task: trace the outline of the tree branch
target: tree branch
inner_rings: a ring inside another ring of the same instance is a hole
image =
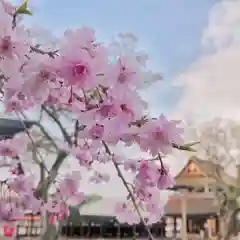
[[[49,189],[49,188],[51,185],[55,180],[58,174],[58,172],[64,160],[67,156],[67,153],[63,151],[60,151],[57,156],[55,161],[50,171],[49,172],[48,177],[47,177],[42,181],[38,184],[38,186],[36,190],[36,195],[37,197],[41,197],[44,196]]]
[[[40,130],[46,138],[48,140],[49,140],[56,150],[58,150],[58,146],[57,145],[53,139],[43,126],[41,123],[37,122],[36,125],[37,126],[38,126]]]
[[[23,126],[24,128],[24,130],[28,136],[31,142],[33,147],[34,147],[34,149],[39,156],[41,158],[42,158],[41,155],[41,154],[38,150],[38,149],[34,141],[34,140],[31,135],[24,122],[19,115],[18,112],[15,112],[19,120]],[[49,172],[49,171],[45,164],[44,163],[43,159],[39,160],[38,158],[34,158],[36,159],[32,159],[37,163],[40,167],[40,165],[43,166],[46,171]]]
[[[133,204],[136,211],[147,232],[150,240],[154,240],[154,238],[151,233],[150,230],[147,225],[139,209],[134,196],[129,186],[127,181],[125,179],[118,165],[115,161],[113,157],[112,160],[112,161],[119,176],[128,192]],[[111,156],[113,156],[113,155],[110,150],[107,144],[103,141],[102,142],[107,154]]]
[[[50,51],[45,51],[39,48],[38,44],[37,46],[30,46],[30,52],[33,52],[38,53],[42,55],[47,55],[51,58],[55,58],[57,54],[58,50]]]
[[[72,141],[70,136],[67,132],[65,128],[63,126],[59,119],[55,116],[54,115],[53,113],[46,108],[46,106],[42,105],[42,108],[44,112],[46,112],[49,117],[52,118],[53,121],[57,124],[61,131],[65,141],[71,146],[72,145]]]

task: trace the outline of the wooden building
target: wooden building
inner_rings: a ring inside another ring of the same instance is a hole
[[[218,232],[219,224],[218,213],[219,209],[214,195],[211,191],[211,186],[219,177],[226,185],[236,185],[235,179],[225,173],[224,169],[210,162],[199,159],[193,156],[175,178],[176,184],[171,190],[169,200],[165,208],[165,216],[156,224],[149,226],[154,236],[159,237],[171,237],[186,240],[188,235],[195,234],[199,234],[201,229],[208,228],[209,235],[213,236]],[[143,226],[140,224],[132,226],[126,224],[122,224],[117,221],[115,210],[115,205],[120,199],[103,198],[99,197],[78,207],[72,207],[70,217],[65,221],[61,223],[61,232],[63,235],[84,237],[91,238],[101,237],[108,238],[115,238],[134,237],[138,238],[147,236]],[[18,229],[21,235],[38,235],[40,231],[40,218],[32,217],[31,214],[28,218],[18,219],[18,226],[25,226]],[[16,198],[16,194],[6,190],[6,185],[1,184],[0,195],[0,199],[8,199],[11,201]],[[216,168],[220,169],[216,175]]]
[[[236,183],[236,179],[226,174],[223,168],[209,161],[202,160],[193,156],[178,174],[175,178],[176,184],[172,189],[177,193],[170,197],[166,207],[166,212],[165,219],[172,218],[174,223],[181,219],[181,239],[187,239],[187,235],[196,233],[199,234],[201,229],[202,230],[207,227],[209,235],[213,236],[217,234],[219,230],[219,208],[214,194],[211,190],[214,183],[220,179],[225,185],[234,186]]]
[[[225,173],[224,169],[211,162],[192,157],[178,174],[175,178],[177,184],[171,189],[174,193],[170,195],[169,200],[165,208],[165,216],[159,222],[150,227],[154,236],[171,237],[178,238],[185,240],[190,235],[199,234],[200,231],[207,228],[209,235],[213,236],[217,234],[219,229],[219,224],[218,213],[219,209],[214,195],[211,191],[211,185],[220,177],[223,182],[228,185],[235,185],[235,179]],[[107,199],[103,198],[95,202],[82,207],[76,221],[73,220],[63,227],[63,235],[79,235],[87,237],[94,237],[101,236],[105,238],[122,237],[145,237],[146,233],[142,225],[130,226],[124,224],[120,224],[115,217],[114,206],[116,199]],[[216,168],[219,168],[218,175],[216,175]]]
[[[11,220],[13,222],[15,222],[15,228],[12,233],[16,236],[39,236],[42,224],[41,225],[41,221],[40,214],[37,214],[33,215],[32,213],[28,213],[26,212],[25,216],[21,217],[18,217]],[[17,195],[15,191],[10,191],[5,181],[1,181],[3,182],[0,182],[0,203],[3,204],[6,202],[13,202],[18,204],[19,200],[18,193]],[[8,226],[9,225],[5,222],[1,222],[3,223],[0,223],[0,235],[5,235],[4,232],[4,226]]]

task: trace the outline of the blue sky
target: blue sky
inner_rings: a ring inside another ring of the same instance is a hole
[[[86,25],[96,29],[97,34],[101,40],[108,40],[120,32],[133,32],[139,39],[139,47],[143,49],[150,54],[151,65],[162,73],[164,77],[164,82],[148,90],[146,94],[151,107],[154,114],[162,111],[167,112],[171,111],[181,96],[182,89],[171,87],[171,80],[188,66],[200,53],[200,43],[202,31],[207,24],[209,11],[218,0],[203,0],[199,1],[189,0],[149,0],[131,1],[123,0],[119,1],[101,0],[90,0],[86,1],[76,0],[35,0],[39,6],[32,19],[33,23],[40,24],[52,30],[57,34],[61,33],[65,28],[74,28],[82,25]]]

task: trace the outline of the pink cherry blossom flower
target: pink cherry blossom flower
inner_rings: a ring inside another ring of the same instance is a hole
[[[8,4],[8,2],[4,1],[5,2],[1,1],[0,4],[0,20],[2,24],[1,23],[0,30],[0,36],[2,36],[7,32],[11,32],[12,28],[12,17],[8,12],[7,14],[6,4]]]
[[[179,145],[183,144],[182,131],[183,133],[182,128],[178,128],[177,125],[180,123],[177,121],[168,121],[162,114],[158,119],[154,119],[150,121],[149,121],[144,125],[142,129],[142,133],[140,134],[140,138],[139,143],[142,149],[145,150],[149,149],[153,156],[157,154],[158,152],[169,153],[171,152],[173,143]]]
[[[120,203],[116,203],[116,207],[115,210],[117,214],[117,217],[118,221],[122,223],[135,224],[139,223],[139,217],[128,204],[118,202]]]
[[[90,151],[89,152],[89,147],[85,146],[69,147],[68,145],[64,144],[60,144],[60,148],[66,151],[77,159],[80,166],[84,166],[85,167],[90,168],[93,160],[92,159],[92,155]]]
[[[91,181],[89,182],[93,182],[99,184],[97,183],[101,183],[108,182],[110,179],[109,175],[105,173],[101,173],[97,171],[95,171],[93,176],[91,176],[89,180]]]
[[[11,223],[11,222],[16,216],[20,216],[23,215],[20,211],[20,210],[16,205],[15,203],[12,203],[1,201],[0,208],[0,217],[1,221],[2,221],[6,222]]]
[[[31,193],[34,186],[34,180],[33,176],[27,176],[20,174],[14,178],[10,180],[9,180],[8,184],[11,190],[12,190],[17,193],[20,193],[27,194]]]
[[[61,181],[59,185],[59,191],[60,195],[67,197],[69,197],[73,195],[78,192],[78,185],[81,178],[79,172],[73,172],[70,174],[66,174],[62,180]]]
[[[104,132],[104,125],[98,124],[96,124],[90,128],[89,131],[89,136],[93,139],[97,140],[98,139],[102,139]]]
[[[16,111],[16,112],[26,109],[28,109],[33,106],[33,104],[27,100],[23,99],[21,101],[18,97],[14,97],[9,100],[5,101],[4,102],[5,108],[5,112],[7,113]]]
[[[92,47],[93,42],[97,41],[96,40],[95,34],[94,30],[87,27],[81,27],[83,28],[79,28],[74,31],[69,29],[64,32],[64,39],[62,43],[63,45],[62,47],[66,46],[67,47],[68,47],[70,42],[73,46],[80,48],[84,48],[89,49]]]
[[[15,146],[11,143],[13,143],[12,140],[6,139],[8,140],[4,140],[0,141],[0,155],[6,157],[16,157],[19,153],[20,149],[19,147],[21,146],[16,146],[15,144]]]
[[[79,182],[81,178],[79,172],[73,172],[70,174],[66,174],[59,184],[58,188],[58,192],[56,194],[56,199],[61,199],[61,200],[65,205],[64,201],[71,205],[71,204],[75,205],[81,203],[84,199],[84,194],[81,192],[79,192]],[[57,205],[53,207],[55,208],[57,207],[61,207],[62,205],[57,206]]]
[[[75,156],[81,166],[90,167],[92,162],[92,157],[88,149],[81,148],[77,148],[73,151],[75,152]]]
[[[99,116],[103,118],[112,118],[117,116],[119,111],[119,108],[114,104],[115,103],[108,100],[104,102],[103,102],[100,106],[98,110],[96,111]]]
[[[0,72],[1,98],[5,112],[16,113],[18,117],[23,115],[28,117],[29,112],[42,110],[41,115],[59,128],[64,138],[56,140],[51,134],[47,134],[39,124],[41,132],[44,136],[41,140],[30,137],[27,133],[17,135],[10,139],[0,141],[0,155],[4,158],[0,167],[5,167],[10,176],[6,180],[7,190],[17,196],[10,202],[0,201],[0,220],[9,221],[28,210],[34,213],[46,211],[52,224],[69,216],[69,206],[81,203],[84,199],[84,193],[81,189],[81,176],[79,172],[82,166],[91,174],[88,180],[98,184],[111,181],[110,175],[101,171],[96,167],[99,163],[104,164],[113,163],[116,169],[116,173],[128,187],[128,196],[125,202],[116,204],[116,212],[120,221],[134,224],[140,221],[139,211],[148,224],[159,220],[163,214],[164,205],[161,201],[161,191],[174,185],[174,180],[167,166],[155,157],[161,154],[170,154],[174,145],[181,145],[183,141],[181,128],[178,121],[171,121],[162,115],[157,118],[147,117],[148,106],[140,92],[161,76],[148,69],[147,58],[146,54],[139,52],[136,46],[137,39],[131,34],[120,34],[115,42],[107,44],[97,41],[94,30],[86,27],[65,31],[63,35],[58,38],[50,39],[44,32],[43,36],[34,34],[35,29],[28,29],[24,21],[24,15],[16,11],[17,7],[7,0],[0,0]],[[45,146],[45,140],[51,142],[53,137],[53,142],[57,141],[57,145],[53,147],[58,157],[55,163],[49,168],[47,161],[39,160],[46,171],[46,175],[38,184],[31,172],[31,167],[27,166],[30,162],[24,160],[32,160],[32,153],[28,153],[30,144],[36,141],[36,148]],[[149,158],[132,159],[117,150],[122,145],[125,149],[137,145]],[[70,155],[78,164],[79,170],[67,168],[66,174],[60,175],[58,169],[62,166],[58,164],[60,156],[67,156],[62,161],[67,162]],[[46,202],[44,198],[45,182],[47,187],[55,188],[55,193]],[[125,175],[126,171],[131,175],[127,180]]]
[[[60,76],[64,79],[66,84],[71,85],[75,85],[80,88],[87,89],[91,88],[96,86],[96,76],[97,72],[96,71],[97,59],[92,59],[87,50],[80,49],[76,52],[75,49],[70,49],[66,54],[59,59],[60,62],[58,63],[59,67],[59,72]]]
[[[68,198],[66,201],[67,204],[71,206],[78,205],[82,203],[84,201],[85,197],[85,196],[83,192],[78,192]],[[68,217],[69,214],[67,210],[66,209],[65,215],[67,215]]]
[[[174,186],[175,184],[175,180],[171,174],[170,174],[168,166],[164,165],[164,169],[160,169],[160,171],[159,169],[160,175],[157,181],[157,186],[160,190],[169,188]]]
[[[122,120],[120,121],[129,122],[136,120],[140,118],[142,112],[146,106],[146,104],[140,97],[137,92],[133,91],[129,91],[119,92],[117,88],[112,90],[112,96],[113,100],[112,101],[118,108],[118,117]]]
[[[20,198],[22,201],[22,205],[23,205],[25,210],[30,211],[34,214],[35,214],[41,211],[42,210],[42,206],[43,202],[42,200],[38,199],[34,196],[33,191],[29,191],[27,192],[23,192],[20,194]]]
[[[45,203],[43,208],[54,215],[51,216],[54,216],[58,214],[63,214],[64,216],[67,210],[66,209],[68,208],[66,204],[62,199],[57,197],[58,198],[55,198],[50,200],[46,203]]]
[[[114,83],[113,81],[109,82],[109,84],[113,85],[117,84],[117,88],[122,92],[126,87],[127,86],[135,86],[137,85],[140,78],[139,71],[139,65],[137,61],[133,58],[131,59],[125,56],[121,56],[117,61],[116,64],[112,65],[112,69],[111,67],[110,70],[109,80],[114,79],[115,81]]]
[[[129,159],[126,161],[124,161],[123,166],[124,164],[124,169],[128,171],[133,171],[131,172],[135,173],[139,170],[140,166],[140,164],[138,160],[133,159]]]
[[[20,59],[18,58],[23,58],[26,53],[27,55],[29,48],[30,44],[29,41],[26,36],[27,36],[25,31],[23,27],[17,27],[15,31],[13,31],[9,29],[5,29],[5,31],[1,34],[0,35],[0,56],[4,56],[7,58],[15,58]]]

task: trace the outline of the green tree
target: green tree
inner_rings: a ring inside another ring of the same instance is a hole
[[[216,198],[216,203],[219,208],[218,214],[220,218],[220,233],[218,237],[219,239],[228,240],[239,231],[236,218],[240,210],[240,201],[239,203],[240,195],[240,123],[227,119],[213,119],[212,121],[203,123],[200,127],[196,128],[195,135],[200,141],[197,147],[198,152],[205,159],[212,162],[213,167],[211,177],[215,179],[210,188],[215,194]],[[223,176],[227,168],[236,172],[234,180],[231,185]]]

